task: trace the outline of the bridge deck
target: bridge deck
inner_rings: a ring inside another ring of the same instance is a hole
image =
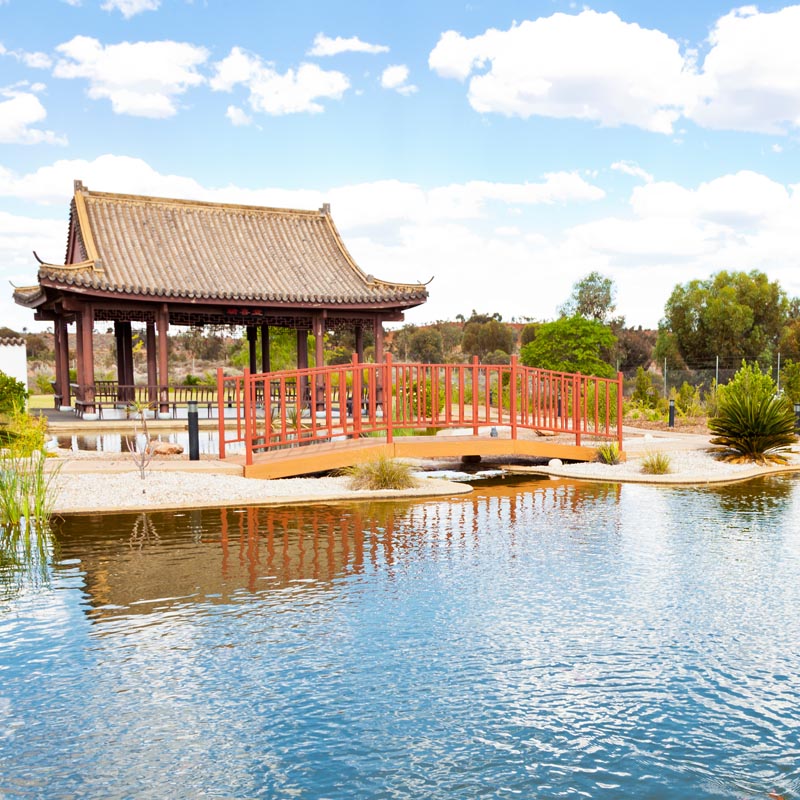
[[[466,456],[514,456],[556,458],[583,461],[594,460],[596,448],[553,441],[550,436],[533,439],[509,439],[486,436],[455,436],[402,436],[387,444],[386,437],[370,437],[295,447],[254,455],[253,464],[247,466],[245,456],[231,456],[226,460],[243,465],[245,477],[268,479],[291,477],[316,472],[339,469],[354,464],[364,462],[384,454],[390,457],[425,458],[456,458]]]

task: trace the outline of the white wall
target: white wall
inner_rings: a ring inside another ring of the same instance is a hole
[[[27,389],[27,370],[26,347],[24,339],[20,338],[2,337],[0,340],[0,371],[22,382]]]

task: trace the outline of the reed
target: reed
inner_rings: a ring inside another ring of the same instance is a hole
[[[597,452],[596,461],[609,465],[615,465],[620,463],[621,456],[618,444],[615,442],[601,444],[597,448]]]
[[[342,473],[350,478],[350,488],[354,489],[371,490],[396,489],[395,490],[410,488],[416,485],[416,481],[411,473],[411,469],[409,465],[382,455],[377,458],[367,462],[346,468]]]
[[[646,454],[642,461],[642,471],[644,474],[659,475],[671,473],[671,459],[668,454],[661,452],[651,452]]]

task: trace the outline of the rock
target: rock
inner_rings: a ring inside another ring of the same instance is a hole
[[[178,455],[183,453],[184,449],[181,445],[174,443],[158,441],[151,441],[149,445],[150,452],[154,455]]]
[[[555,458],[550,460],[549,459],[548,466],[551,467],[562,467],[563,463],[561,459]]]

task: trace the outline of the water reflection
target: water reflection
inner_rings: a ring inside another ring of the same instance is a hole
[[[774,485],[693,490],[549,481],[480,485],[473,494],[447,499],[84,517],[63,520],[56,531],[62,550],[49,590],[13,600],[0,620],[0,683],[0,793],[48,797],[56,784],[62,796],[161,798],[169,775],[169,796],[396,798],[562,797],[765,798],[772,789],[790,798],[800,792],[800,618],[800,534],[796,523],[800,485],[796,478],[777,479],[774,504],[758,497]]]
[[[280,590],[291,585],[325,583],[375,570],[392,571],[424,558],[436,560],[454,557],[456,550],[490,549],[492,542],[482,538],[495,528],[511,531],[511,547],[515,546],[515,529],[536,524],[536,520],[560,518],[564,534],[587,535],[582,516],[592,509],[606,517],[619,501],[620,485],[543,480],[525,492],[513,481],[480,488],[471,495],[431,502],[380,502],[340,505],[300,505],[275,508],[210,509],[176,513],[139,513],[130,524],[130,516],[100,515],[66,517],[55,526],[62,557],[71,565],[78,561],[84,576],[92,617],[98,620],[125,612],[144,613],[192,598],[213,603],[228,603],[241,592],[256,593]],[[125,538],[113,535],[127,525]]]
[[[50,565],[54,555],[53,539],[49,525],[28,526],[24,520],[19,525],[0,527],[0,600],[9,600],[15,596],[27,591],[35,591],[48,586],[50,582]]]

